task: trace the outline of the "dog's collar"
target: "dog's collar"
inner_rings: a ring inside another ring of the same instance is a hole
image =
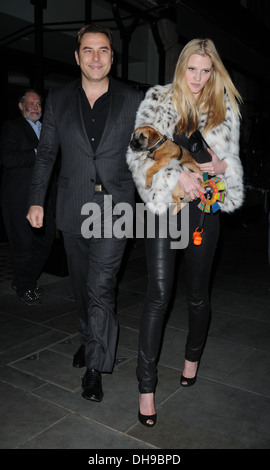
[[[165,136],[164,136],[161,140],[156,143],[152,148],[148,149],[148,150],[150,154],[154,152],[156,150],[167,140],[169,139]]]
[[[150,155],[161,146],[168,138],[165,135],[161,140],[156,143],[152,148],[148,149],[149,154],[149,158],[150,158],[154,160],[156,159]],[[180,154],[177,160],[180,161],[182,157],[183,153],[182,147],[180,146],[179,145],[180,149]]]

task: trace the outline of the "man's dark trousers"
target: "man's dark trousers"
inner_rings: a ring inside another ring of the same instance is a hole
[[[102,238],[98,237],[85,238],[81,235],[76,235],[65,232],[63,234],[73,291],[79,316],[80,326],[81,343],[85,346],[86,369],[95,369],[101,372],[112,372],[114,364],[118,333],[118,321],[115,312],[115,292],[118,273],[126,246],[127,238],[104,237],[104,194],[96,194],[94,200],[101,210],[101,220]],[[112,223],[117,219],[114,215]]]

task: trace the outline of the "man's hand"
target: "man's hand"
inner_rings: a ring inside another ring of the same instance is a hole
[[[32,227],[37,228],[41,228],[43,225],[44,211],[42,206],[34,205],[32,206],[30,206],[28,213],[26,217],[30,223]]]

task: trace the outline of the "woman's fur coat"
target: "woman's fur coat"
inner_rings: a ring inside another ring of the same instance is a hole
[[[234,113],[231,104],[227,95],[225,95],[226,106],[227,110],[224,122],[210,131],[204,136],[209,146],[221,160],[226,160],[227,168],[225,174],[219,175],[225,183],[226,189],[224,203],[219,204],[224,212],[232,212],[241,206],[243,201],[243,171],[239,156],[239,142],[240,124],[238,116]],[[145,175],[148,168],[153,164],[153,160],[149,158],[147,151],[133,151],[129,146],[127,154],[127,162],[130,169],[140,197],[147,205],[152,212],[163,213],[172,201],[172,192],[178,182],[179,176],[184,168],[177,160],[172,159],[169,164],[161,169],[154,175],[151,189],[145,190]],[[171,85],[162,86],[158,85],[149,89],[137,112],[135,128],[146,125],[151,126],[172,140],[175,129],[180,117],[172,105]],[[199,131],[203,130],[206,119],[206,113],[199,120]]]

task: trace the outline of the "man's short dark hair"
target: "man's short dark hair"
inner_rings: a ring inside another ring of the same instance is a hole
[[[83,26],[77,33],[76,40],[76,49],[78,53],[81,43],[83,35],[87,33],[101,33],[106,35],[109,40],[111,48],[112,50],[113,44],[113,37],[112,33],[110,29],[101,25],[93,24]]]

